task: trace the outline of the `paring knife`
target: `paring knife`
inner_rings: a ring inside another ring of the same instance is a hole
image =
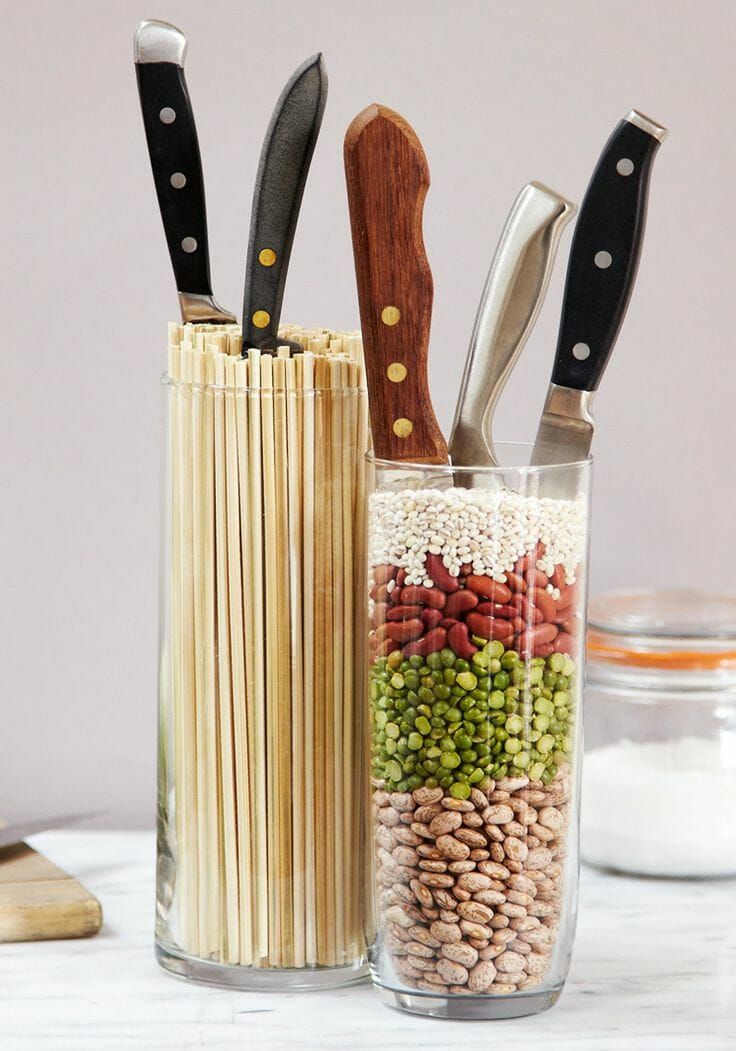
[[[136,73],[146,135],[157,195],[177,287],[183,322],[235,323],[235,316],[218,305],[212,294],[203,175],[196,129],[183,69],[187,46],[186,36],[174,26],[160,21],[144,21],[139,25],[134,42]]]
[[[0,849],[22,842],[29,836],[54,829],[75,825],[83,821],[99,816],[103,812],[83,812],[30,820],[0,827]]]
[[[410,125],[398,114],[380,105],[371,105],[355,118],[345,135],[344,154],[374,450],[379,459],[435,464],[447,464],[448,450],[432,408],[427,377],[427,361],[433,297],[433,280],[422,240],[422,210],[430,180],[427,162],[420,142]]]
[[[254,191],[246,268],[243,311],[242,344],[244,354],[251,347],[270,352],[288,343],[294,350],[302,348],[277,336],[284,289],[298,216],[308,173],[326,104],[328,81],[322,55],[317,53],[301,65],[290,78],[276,105],[264,140]]]
[[[655,155],[668,130],[633,109],[616,127],[599,160],[581,206],[570,253],[555,362],[531,461],[535,465],[577,462],[588,458],[594,427],[590,407],[624,319],[636,277],[644,233],[651,166]]]
[[[536,182],[526,184],[518,195],[509,214],[486,279],[470,343],[450,440],[450,454],[453,466],[497,466],[492,435],[493,414],[499,397],[535,323],[545,297],[562,231],[575,213],[575,206],[557,193]]]

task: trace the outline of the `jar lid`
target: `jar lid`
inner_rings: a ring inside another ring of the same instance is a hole
[[[673,670],[722,669],[736,668],[736,596],[693,590],[633,590],[606,593],[590,601],[589,609],[588,653],[592,660],[625,665]]]

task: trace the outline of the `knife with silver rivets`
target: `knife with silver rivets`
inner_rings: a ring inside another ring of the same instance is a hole
[[[246,266],[242,329],[242,345],[244,354],[250,347],[273,352],[278,346],[289,345],[294,350],[302,348],[277,336],[285,284],[300,206],[326,103],[328,82],[322,55],[318,53],[303,63],[289,79],[275,107],[263,144],[254,191]]]
[[[187,39],[179,29],[163,21],[142,21],[135,35],[134,46],[136,73],[146,136],[157,195],[178,292],[183,322],[227,324],[236,322],[235,316],[218,305],[212,294],[203,175],[196,128],[184,74]]]
[[[582,203],[571,246],[554,367],[531,461],[533,465],[569,463],[585,460],[589,453],[594,429],[590,408],[624,319],[634,284],[642,248],[652,161],[668,130],[633,109],[616,127],[600,157]]]

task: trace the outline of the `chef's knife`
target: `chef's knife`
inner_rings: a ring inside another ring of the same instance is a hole
[[[544,300],[562,232],[576,210],[574,204],[535,181],[526,185],[517,196],[505,225],[486,279],[472,335],[450,440],[450,454],[453,466],[497,466],[492,436],[492,422],[496,403],[535,322]]]
[[[299,210],[326,102],[328,82],[322,55],[317,53],[301,65],[290,78],[276,105],[264,140],[254,191],[246,268],[242,333],[243,353],[250,347],[272,352],[277,346],[289,344],[293,349],[302,349],[277,336],[284,289]]]
[[[7,825],[0,828],[0,849],[9,846],[22,842],[30,836],[42,832],[77,824],[83,821],[99,816],[102,812],[82,812],[30,820]]]
[[[624,319],[636,277],[644,231],[652,161],[668,130],[633,109],[616,127],[599,160],[581,206],[570,253],[555,362],[531,461],[533,465],[579,462],[588,457],[593,435],[593,421],[589,410]]]
[[[183,322],[212,323],[234,323],[237,319],[217,303],[212,295],[203,176],[197,134],[183,69],[187,46],[186,36],[174,26],[160,21],[143,21],[136,32],[134,45],[137,80],[146,136],[158,200],[179,296]]]
[[[344,154],[374,450],[379,459],[435,464],[447,464],[448,450],[432,409],[427,376],[427,360],[433,296],[433,280],[422,240],[422,210],[430,180],[426,158],[415,132],[400,115],[380,105],[371,105],[354,119],[345,135]]]

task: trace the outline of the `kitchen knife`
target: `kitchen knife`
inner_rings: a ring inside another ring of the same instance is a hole
[[[297,220],[307,178],[326,103],[328,82],[322,55],[317,53],[301,65],[290,78],[276,105],[264,140],[254,191],[246,268],[242,332],[243,353],[251,347],[270,352],[288,343],[293,349],[302,349],[298,345],[277,337],[284,289]]]
[[[644,233],[648,192],[653,159],[668,130],[633,109],[616,127],[599,160],[581,206],[570,253],[557,348],[551,380],[531,459],[533,465],[568,463],[588,458],[594,427],[590,407],[624,319],[636,277]]]
[[[535,322],[544,300],[562,232],[576,210],[574,205],[553,191],[535,182],[526,185],[517,196],[505,225],[485,283],[470,343],[450,441],[450,454],[453,466],[497,466],[492,437],[492,422],[496,403]]]
[[[183,322],[235,323],[236,317],[219,306],[212,295],[203,176],[197,134],[183,69],[187,46],[186,37],[175,26],[159,21],[143,21],[136,32],[134,45],[137,80],[145,130],[158,200],[177,287]]]
[[[434,285],[423,242],[422,211],[430,180],[427,162],[420,142],[410,125],[398,114],[380,105],[371,105],[355,118],[345,135],[344,154],[374,450],[379,459],[435,464],[447,464],[448,450],[432,409],[427,376],[427,361]]]
[[[22,842],[30,836],[42,832],[77,824],[83,821],[99,816],[102,812],[84,812],[30,820],[0,827],[0,849]]]

